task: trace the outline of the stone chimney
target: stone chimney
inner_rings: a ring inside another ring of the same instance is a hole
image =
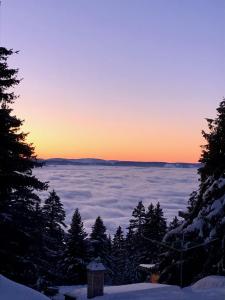
[[[93,298],[97,296],[102,296],[104,291],[104,274],[105,270],[106,270],[104,266],[101,262],[99,258],[96,259],[88,264],[87,269],[87,297],[89,298]]]

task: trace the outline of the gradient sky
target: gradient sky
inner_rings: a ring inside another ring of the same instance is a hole
[[[219,103],[225,95],[225,0],[38,0],[3,0],[1,12],[1,45],[20,50],[20,54],[11,59],[10,64],[20,69],[19,75],[24,78],[16,92],[22,95],[14,106],[17,115],[25,119],[24,130],[30,132],[29,140],[35,144],[39,157],[98,157],[108,159],[115,159],[149,161],[181,161],[194,162],[198,160],[202,143],[201,130],[206,127],[205,117],[214,117]]]

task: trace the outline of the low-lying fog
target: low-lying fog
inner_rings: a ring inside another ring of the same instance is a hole
[[[197,168],[172,168],[142,167],[121,167],[99,166],[84,166],[62,165],[51,165],[35,170],[35,174],[43,181],[49,181],[49,190],[54,188],[64,205],[67,215],[66,223],[70,224],[71,219],[74,209],[78,207],[82,216],[87,231],[89,232],[97,216],[101,216],[109,232],[113,234],[116,227],[120,225],[125,229],[127,226],[133,209],[141,199],[146,207],[151,203],[155,203],[160,202],[166,217],[169,221],[177,214],[179,210],[185,209],[189,195],[197,186]]]

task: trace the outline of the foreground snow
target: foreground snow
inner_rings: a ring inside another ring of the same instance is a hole
[[[217,288],[221,288],[225,289],[225,276],[221,276],[211,275],[213,276],[208,276],[201,279],[191,286],[192,289],[206,289]]]
[[[1,275],[0,276],[0,299],[3,300],[49,300],[49,298],[38,292],[30,288],[12,281]]]
[[[99,300],[165,300],[225,300],[225,277],[221,276],[209,276],[202,279],[196,283],[192,286],[182,289],[177,286],[166,285],[146,283],[132,284],[128,285],[116,286],[106,286],[104,289],[104,296],[93,298]],[[60,290],[61,295],[58,295],[55,299],[59,300],[64,299],[63,294],[66,293],[71,296],[75,296],[77,300],[87,300],[87,288],[85,287],[69,286],[71,287],[61,287]]]
[[[200,280],[193,285],[189,287],[182,289],[177,286],[163,285],[159,284],[143,283],[126,285],[116,286],[106,286],[104,290],[104,296],[93,298],[99,300],[166,300],[225,300],[225,276],[209,276]],[[34,290],[23,285],[14,282],[0,275],[0,300],[49,300],[49,298]],[[59,288],[60,294],[53,298],[56,300],[64,300],[63,294],[66,293],[72,296],[76,296],[76,300],[87,300],[87,288],[83,286],[65,286]]]

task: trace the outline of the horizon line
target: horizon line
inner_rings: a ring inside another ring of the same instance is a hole
[[[158,161],[152,160],[132,160],[114,159],[106,159],[97,157],[77,157],[79,158],[71,157],[49,157],[47,158],[36,158],[39,160],[61,159],[62,160],[94,160],[111,161],[129,162],[153,163],[160,163],[177,164],[185,163],[188,164],[200,164],[200,162],[198,161],[194,162],[184,161],[170,161],[156,160]]]

